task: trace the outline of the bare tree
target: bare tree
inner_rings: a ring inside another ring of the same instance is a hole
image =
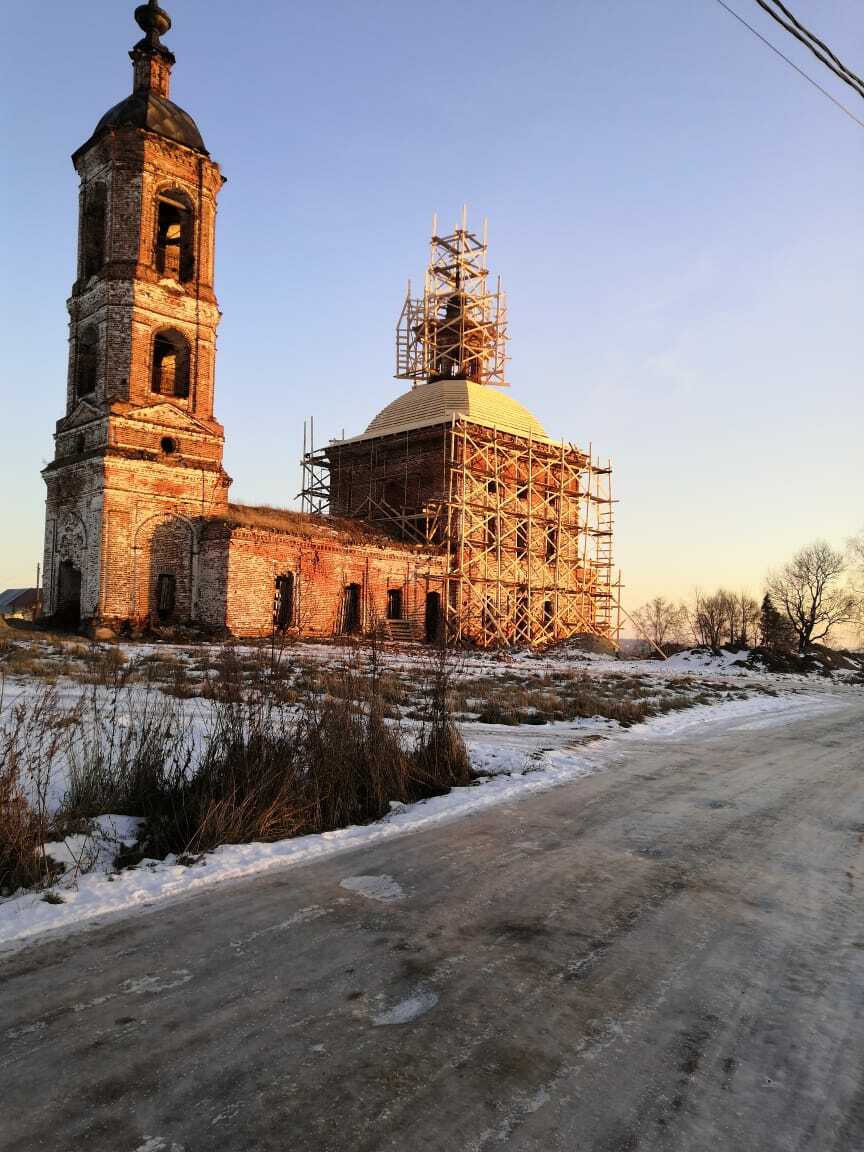
[[[667,649],[681,642],[686,624],[686,611],[681,605],[677,605],[661,596],[657,596],[637,610],[634,614],[634,619],[644,634],[652,644],[668,654]]]
[[[852,572],[850,583],[853,595],[857,598],[857,609],[856,620],[859,642],[864,644],[864,530],[848,541],[848,551]]]
[[[742,589],[735,598],[736,612],[736,636],[733,642],[737,642],[746,647],[754,646],[758,641],[758,633],[760,621],[760,606],[756,599]]]
[[[864,529],[862,532],[849,540],[848,545],[849,562],[852,567],[852,582],[853,590],[860,596],[864,596]]]
[[[709,596],[696,592],[693,606],[689,613],[691,628],[698,644],[719,650],[728,635],[729,623],[729,594],[720,590]]]
[[[833,549],[826,541],[818,541],[800,550],[782,569],[769,576],[768,589],[774,602],[787,617],[797,635],[799,651],[803,651],[811,644],[829,637],[832,629],[838,625],[851,622],[855,619],[857,600],[856,595],[840,583],[848,565],[844,553]]]

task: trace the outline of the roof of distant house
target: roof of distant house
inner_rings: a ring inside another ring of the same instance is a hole
[[[38,596],[38,589],[34,588],[11,588],[0,593],[0,612],[15,608],[26,607],[30,606],[36,603]]]

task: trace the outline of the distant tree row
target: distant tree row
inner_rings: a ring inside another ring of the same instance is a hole
[[[826,642],[840,625],[856,625],[864,632],[864,532],[851,540],[845,553],[820,540],[802,549],[782,567],[769,575],[761,604],[746,590],[736,593],[722,588],[709,595],[698,590],[690,603],[676,603],[659,595],[634,613],[634,618],[645,639],[665,654],[692,643],[716,649],[726,645],[749,647],[760,645],[777,651],[805,651],[812,643]]]

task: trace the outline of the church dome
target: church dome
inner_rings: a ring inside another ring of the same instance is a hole
[[[191,116],[170,100],[151,91],[138,90],[109,110],[98,123],[93,135],[97,137],[103,130],[125,127],[130,127],[143,129],[202,153],[208,154],[199,130]]]
[[[545,429],[530,412],[507,394],[490,385],[483,385],[464,379],[447,379],[421,384],[400,396],[380,412],[367,427],[364,437],[386,435],[415,428],[450,422],[453,415],[464,416],[477,423],[495,427],[518,436],[548,439]]]

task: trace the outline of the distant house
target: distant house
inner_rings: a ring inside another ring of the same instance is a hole
[[[39,590],[35,588],[13,588],[0,592],[0,617],[33,618],[39,598]]]

